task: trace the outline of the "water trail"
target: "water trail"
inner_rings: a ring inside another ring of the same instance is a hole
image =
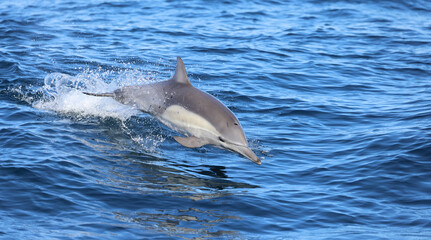
[[[42,99],[34,102],[33,105],[35,108],[53,111],[61,113],[75,114],[81,117],[99,117],[103,118],[110,117],[117,118],[123,121],[140,112],[128,106],[123,105],[110,98],[103,98],[85,95],[82,91],[91,92],[111,92],[118,88],[127,84],[132,84],[132,78],[137,85],[146,80],[141,76],[133,78],[130,73],[126,81],[119,82],[119,78],[124,80],[125,76],[121,74],[109,83],[104,81],[105,77],[112,77],[112,72],[97,72],[87,70],[75,76],[61,73],[51,73],[45,77],[43,86],[40,90],[42,93]]]

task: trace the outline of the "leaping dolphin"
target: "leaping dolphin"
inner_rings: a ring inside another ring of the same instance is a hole
[[[184,147],[193,148],[201,147],[208,144],[228,149],[238,153],[246,157],[257,164],[261,164],[260,159],[256,155],[249,147],[243,130],[238,120],[230,110],[214,97],[192,86],[191,82],[188,78],[184,64],[181,58],[177,56],[177,62],[174,76],[170,80],[139,86],[128,86],[120,88],[111,93],[91,93],[83,92],[84,94],[94,96],[111,97],[123,104],[135,106],[140,110],[153,116],[170,128],[186,136],[187,137],[174,136],[175,140]]]

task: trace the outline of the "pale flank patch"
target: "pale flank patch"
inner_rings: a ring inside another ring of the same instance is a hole
[[[161,117],[162,122],[171,127],[181,132],[186,132],[196,137],[201,138],[210,137],[215,135],[215,136],[219,135],[218,131],[214,127],[212,124],[202,117],[197,114],[190,111],[178,105],[172,105],[165,110]]]

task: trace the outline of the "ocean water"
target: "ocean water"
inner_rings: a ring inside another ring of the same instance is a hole
[[[122,1],[0,1],[0,239],[431,239],[431,3],[427,1],[297,1]],[[186,149],[174,141],[175,133],[148,115],[110,99],[85,96],[80,91],[111,91],[122,86],[167,80],[172,76],[177,56],[182,56],[193,85],[215,96],[233,111],[241,122],[251,147],[263,159],[261,167],[234,153],[209,146],[197,149]]]

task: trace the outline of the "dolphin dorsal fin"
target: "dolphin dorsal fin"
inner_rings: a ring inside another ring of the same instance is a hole
[[[174,81],[180,83],[192,85],[188,78],[184,63],[180,57],[177,57],[177,62],[174,76],[172,77],[172,81]]]

